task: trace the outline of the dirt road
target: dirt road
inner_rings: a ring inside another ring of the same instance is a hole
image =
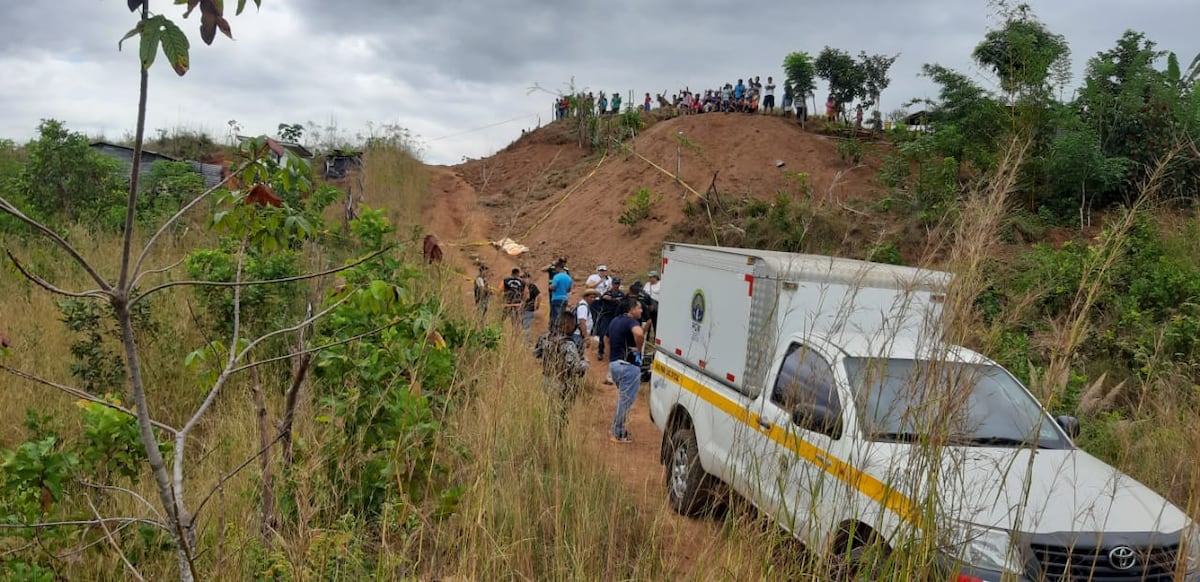
[[[699,558],[719,542],[716,521],[692,520],[675,515],[666,504],[662,467],[659,462],[660,432],[650,419],[648,409],[648,384],[643,384],[627,422],[627,427],[634,440],[633,444],[614,444],[608,438],[617,398],[615,386],[603,384],[608,362],[597,362],[595,349],[588,351],[591,368],[588,375],[591,380],[588,393],[576,403],[571,422],[584,431],[582,440],[588,453],[600,462],[626,487],[631,499],[661,528],[658,533],[670,555],[663,557],[663,561],[672,567],[680,578],[693,578]],[[426,230],[437,235],[445,248],[447,260],[474,276],[473,266],[477,259],[491,266],[494,284],[519,262],[489,246],[483,246],[493,226],[489,215],[479,204],[475,190],[451,169],[435,167],[430,169],[432,180],[431,194],[424,209]],[[534,323],[535,331],[545,330],[546,310],[542,309]],[[464,278],[463,295],[470,296],[470,281]]]

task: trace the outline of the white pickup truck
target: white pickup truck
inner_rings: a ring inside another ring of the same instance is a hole
[[[819,256],[669,243],[663,249],[660,308],[650,393],[650,416],[663,433],[661,453],[670,505],[687,516],[705,513],[723,482],[811,548],[846,553],[851,562],[864,557],[868,547],[886,554],[893,548],[936,537],[940,565],[950,580],[1147,581],[1200,580],[1200,531],[1188,515],[1148,488],[1073,445],[1079,423],[1070,417],[1053,418],[1012,374],[979,353],[943,342],[943,308],[952,276],[948,273]]]

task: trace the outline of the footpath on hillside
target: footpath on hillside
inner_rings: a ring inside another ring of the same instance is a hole
[[[644,383],[626,424],[635,441],[626,445],[612,443],[607,439],[617,399],[615,386],[603,384],[607,363],[597,361],[593,349],[589,352],[590,364],[588,393],[577,401],[571,417],[573,425],[583,433],[581,439],[587,452],[623,484],[632,501],[661,528],[660,534],[669,534],[664,545],[672,555],[662,557],[681,578],[704,577],[695,570],[702,556],[716,544],[721,544],[718,533],[719,524],[712,520],[691,520],[674,514],[666,503],[663,468],[659,461],[661,434],[649,418],[648,385]],[[491,216],[479,206],[474,189],[449,168],[431,168],[431,195],[424,208],[427,230],[438,233],[444,247],[444,259],[463,271],[462,300],[471,302],[471,281],[478,261],[487,264],[494,274],[504,274],[517,265],[516,261],[493,248],[473,243],[486,240],[492,224]],[[535,333],[544,331],[548,323],[545,302],[533,325]]]

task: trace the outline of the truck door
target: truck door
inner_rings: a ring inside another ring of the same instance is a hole
[[[761,408],[755,419],[760,436],[758,453],[755,463],[761,470],[760,490],[764,503],[781,523],[801,539],[815,544],[822,542],[821,536],[830,529],[840,500],[848,493],[843,482],[835,476],[846,459],[839,459],[843,426],[843,406],[829,359],[809,345],[792,342],[778,365],[772,386],[759,397]]]

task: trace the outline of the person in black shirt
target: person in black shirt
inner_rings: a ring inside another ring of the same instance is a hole
[[[532,282],[530,273],[526,272],[522,274],[522,279],[525,284],[526,291],[523,309],[524,309],[521,322],[527,342],[531,340],[531,325],[537,310],[539,308],[541,291],[536,284]]]
[[[609,290],[602,295],[598,301],[598,318],[596,323],[597,333],[599,338],[597,360],[603,362],[608,340],[608,328],[612,321],[621,313],[620,306],[627,296],[621,289],[621,281],[620,277],[614,277]]]
[[[634,402],[641,383],[641,355],[644,339],[644,333],[639,321],[642,314],[641,303],[634,298],[625,298],[620,304],[619,308],[621,315],[614,319],[609,326],[607,334],[610,346],[609,367],[611,376],[617,386],[618,400],[610,437],[611,442],[621,444],[629,444],[633,441],[625,426],[628,413]]]
[[[515,324],[521,320],[521,312],[522,306],[525,300],[525,283],[520,276],[520,270],[517,268],[513,268],[509,277],[505,278],[502,283],[505,317]]]

